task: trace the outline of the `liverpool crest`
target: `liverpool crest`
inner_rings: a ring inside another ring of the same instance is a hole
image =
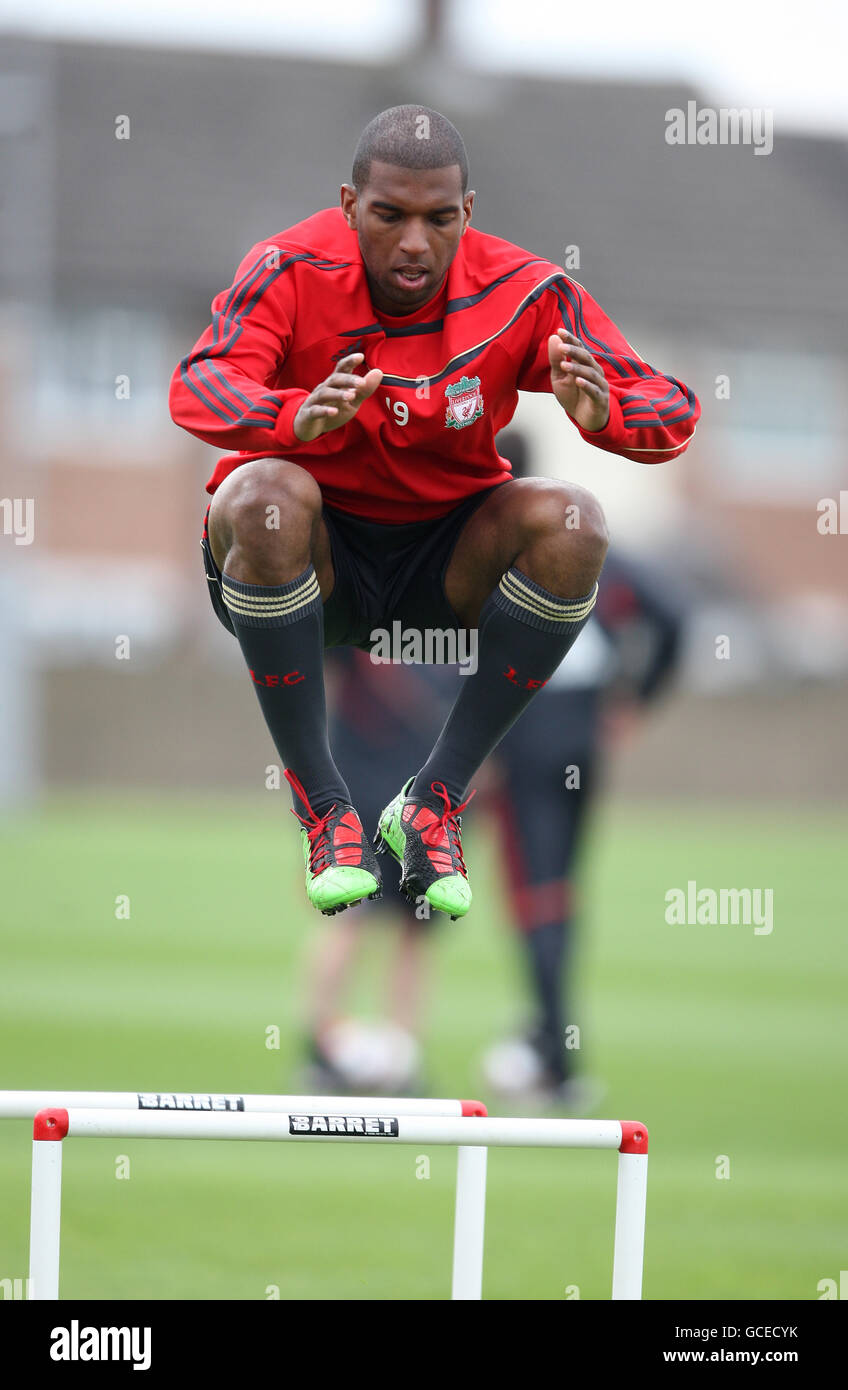
[[[463,375],[460,380],[447,386],[445,390],[447,405],[445,420],[446,427],[464,428],[483,415],[484,405],[479,377],[469,378]]]

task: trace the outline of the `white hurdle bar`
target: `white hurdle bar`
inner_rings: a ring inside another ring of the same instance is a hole
[[[358,1098],[349,1097],[335,1115],[324,1099],[316,1110],[256,1113],[57,1107],[42,1109],[34,1118],[31,1212],[30,1280],[31,1299],[48,1300],[59,1298],[62,1141],[67,1137],[96,1137],[386,1143],[457,1146],[459,1150],[452,1299],[481,1299],[485,1188],[468,1156],[473,1149],[485,1154],[488,1147],[548,1147],[613,1149],[619,1152],[612,1290],[613,1300],[640,1300],[644,1249],[648,1136],[646,1127],[638,1122],[601,1120],[497,1119],[474,1115],[454,1117],[392,1112],[384,1099],[378,1112],[367,1117]]]
[[[0,1118],[32,1119],[38,1111],[50,1107],[182,1112],[323,1113],[328,1107],[337,1113],[345,1113],[351,1102],[351,1096],[320,1096],[224,1093],[76,1091],[56,1090],[0,1090]],[[487,1116],[486,1108],[481,1101],[437,1098],[356,1097],[357,1114],[378,1115],[389,1109],[394,1115],[469,1116]]]
[[[86,1111],[153,1111],[223,1113],[244,1111],[248,1115],[290,1115],[294,1112],[324,1113],[328,1108],[342,1116],[350,1106],[350,1101],[356,1099],[357,1115],[381,1115],[388,1109],[395,1115],[488,1115],[483,1101],[447,1101],[443,1099],[414,1099],[406,1095],[282,1095],[241,1095],[231,1091],[49,1091],[0,1091],[0,1120],[31,1120],[41,1111],[56,1106],[64,1111],[75,1109]]]

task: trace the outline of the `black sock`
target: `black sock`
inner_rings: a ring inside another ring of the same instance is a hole
[[[430,789],[433,782],[443,782],[454,806],[460,804],[473,774],[500,741],[536,693],[558,667],[589,617],[597,592],[597,583],[588,596],[567,600],[552,594],[514,568],[507,571],[481,610],[478,634],[478,668],[472,675],[462,676],[460,693],[425,766],[418,773],[409,794],[443,809]]]
[[[222,574],[222,594],[253,681],[265,720],[284,766],[299,778],[315,812],[322,816],[336,801],[350,802],[350,793],[334,762],[329,748],[324,685],[323,607],[313,565],[299,576],[287,584],[271,587],[250,585]]]

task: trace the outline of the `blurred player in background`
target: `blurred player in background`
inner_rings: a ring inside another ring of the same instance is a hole
[[[632,730],[640,712],[661,693],[675,670],[680,646],[681,616],[667,598],[668,586],[648,568],[613,552],[607,557],[594,614],[571,653],[536,698],[536,720],[516,723],[489,764],[475,811],[494,813],[500,862],[505,865],[511,918],[525,962],[533,1001],[533,1018],[524,1035],[493,1046],[484,1057],[484,1074],[489,1087],[513,1099],[585,1112],[600,1101],[604,1089],[577,1069],[582,1055],[573,1026],[582,1016],[572,997],[575,926],[575,877],[589,812],[599,789],[606,746]],[[382,911],[332,925],[317,943],[310,994],[308,1090],[399,1092],[421,1088],[419,1043],[432,921],[426,903],[410,904],[390,894],[378,907]],[[360,807],[380,807],[384,791],[426,744],[454,699],[460,678],[455,668],[374,665],[364,652],[336,654],[333,745],[342,751]],[[346,1004],[367,926],[390,909],[397,930],[386,988],[385,1022],[365,1024],[346,1015]],[[529,473],[524,436],[512,429],[498,436],[498,447],[519,478]]]
[[[669,585],[659,572],[612,549],[603,570],[595,613],[574,648],[570,660],[556,670],[537,699],[535,722],[517,723],[502,742],[494,758],[498,786],[486,796],[499,824],[500,857],[506,868],[511,915],[525,959],[534,1003],[534,1018],[525,1035],[490,1049],[483,1065],[488,1084],[505,1095],[535,1094],[541,1102],[558,1102],[572,1110],[589,1110],[602,1099],[603,1087],[579,1073],[582,1010],[574,1003],[572,987],[577,903],[576,879],[589,813],[602,786],[606,752],[634,732],[640,715],[665,688],[678,663],[683,615],[669,599]],[[517,476],[527,473],[527,450],[519,431],[510,431],[499,438]]]

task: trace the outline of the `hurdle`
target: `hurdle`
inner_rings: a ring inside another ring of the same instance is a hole
[[[645,1125],[633,1121],[491,1118],[478,1113],[443,1116],[399,1111],[383,1098],[376,1113],[366,1114],[362,1100],[348,1096],[336,1114],[323,1096],[319,1108],[274,1112],[161,1110],[53,1106],[38,1111],[33,1123],[30,1253],[30,1298],[43,1301],[59,1298],[62,1151],[64,1139],[89,1137],[296,1142],[346,1142],[454,1146],[458,1149],[452,1300],[481,1300],[486,1171],[470,1155],[494,1147],[611,1149],[619,1152],[613,1260],[612,1300],[641,1299],[647,1184],[648,1133]]]
[[[0,1119],[33,1118],[40,1110],[50,1107],[176,1113],[229,1114],[347,1113],[352,1103],[351,1096],[320,1096],[223,1093],[0,1090]],[[458,1300],[481,1299],[487,1169],[487,1149],[459,1146],[458,1150],[455,1205],[452,1298]],[[394,1115],[422,1115],[448,1117],[487,1116],[485,1104],[474,1099],[385,1097],[357,1097],[354,1102],[358,1116],[375,1117],[387,1111]],[[58,1292],[44,1296],[58,1298]]]

